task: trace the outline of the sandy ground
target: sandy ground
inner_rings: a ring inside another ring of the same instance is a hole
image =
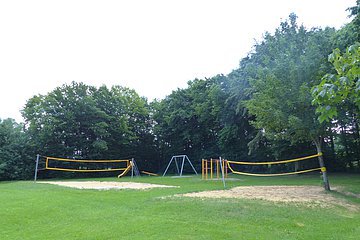
[[[301,203],[310,207],[315,206],[329,207],[335,205],[339,205],[354,210],[359,210],[359,206],[348,202],[342,199],[334,197],[333,195],[326,192],[322,187],[314,186],[244,186],[240,187],[236,187],[228,190],[222,190],[198,192],[183,194],[178,196],[205,198],[230,198],[253,199],[258,199],[280,203]]]
[[[162,185],[145,183],[127,182],[119,182],[97,181],[63,181],[65,182],[59,181],[42,181],[37,183],[42,183],[58,185],[62,186],[75,188],[80,189],[95,189],[99,190],[120,189],[139,189],[137,190],[156,188],[164,188],[175,187],[177,186]]]

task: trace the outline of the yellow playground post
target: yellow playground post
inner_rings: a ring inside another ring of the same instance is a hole
[[[224,173],[224,177],[227,178],[228,174],[228,167],[227,160],[224,160],[220,161],[220,159],[213,159],[211,158],[210,160],[206,159],[202,159],[202,179],[206,180],[211,179],[221,179],[221,174],[222,170],[220,169],[223,169]],[[221,163],[221,167],[220,165]],[[215,178],[214,176],[215,174]]]

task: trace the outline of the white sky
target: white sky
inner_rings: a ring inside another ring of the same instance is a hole
[[[227,74],[238,66],[240,59],[250,51],[255,39],[260,40],[265,31],[273,31],[291,12],[295,12],[299,17],[298,21],[309,28],[329,26],[338,28],[348,22],[346,8],[355,5],[355,0],[243,0],[139,0],[115,1],[101,0],[97,1],[55,0],[36,1],[0,0],[0,119],[10,117],[22,122],[20,111],[30,97],[39,94],[45,94],[58,86],[73,81],[81,81],[91,85],[120,85],[133,88],[141,95],[149,99],[162,98],[176,89],[185,87],[188,80],[213,76],[220,73]]]

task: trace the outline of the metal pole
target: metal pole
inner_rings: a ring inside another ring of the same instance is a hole
[[[133,178],[134,172],[134,163],[133,162],[134,158],[132,158],[131,163],[131,178]]]
[[[196,174],[197,176],[198,174],[196,170],[192,164],[189,158],[185,155],[186,158],[191,166],[193,170]]]
[[[36,183],[37,179],[38,166],[39,162],[40,155],[38,154],[37,153],[36,162],[35,170],[34,179],[34,183]]]
[[[164,177],[170,165],[173,160],[174,157],[172,157],[171,160],[170,160],[168,165],[163,174]]]
[[[182,176],[183,169],[185,160],[185,156],[183,156],[182,163],[181,167],[180,176]]]
[[[177,157],[175,155],[174,160],[176,166],[177,174],[180,175],[180,173],[177,161]]]
[[[220,156],[219,158],[220,164],[222,175],[222,179],[224,187],[225,189],[226,187],[226,185],[224,175],[224,170],[222,162],[222,158]]]

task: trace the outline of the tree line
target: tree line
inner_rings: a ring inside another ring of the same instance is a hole
[[[202,158],[216,158],[220,156],[234,160],[259,161],[271,161],[277,159],[287,159],[301,155],[309,155],[320,151],[324,152],[327,168],[331,171],[360,171],[360,130],[359,125],[360,97],[360,39],[359,0],[355,6],[348,9],[352,21],[338,30],[329,27],[308,29],[298,24],[296,14],[290,14],[273,33],[265,33],[262,40],[256,43],[250,53],[240,61],[239,67],[227,75],[220,74],[211,78],[190,80],[186,88],[175,90],[163,99],[150,102],[133,90],[119,86],[107,87],[96,87],[76,82],[58,87],[46,95],[36,95],[28,100],[22,112],[25,122],[17,123],[11,119],[0,120],[0,180],[32,178],[36,153],[49,156],[85,159],[104,159],[135,158],[140,168],[157,172],[162,171],[172,155],[187,154],[198,167]]]

